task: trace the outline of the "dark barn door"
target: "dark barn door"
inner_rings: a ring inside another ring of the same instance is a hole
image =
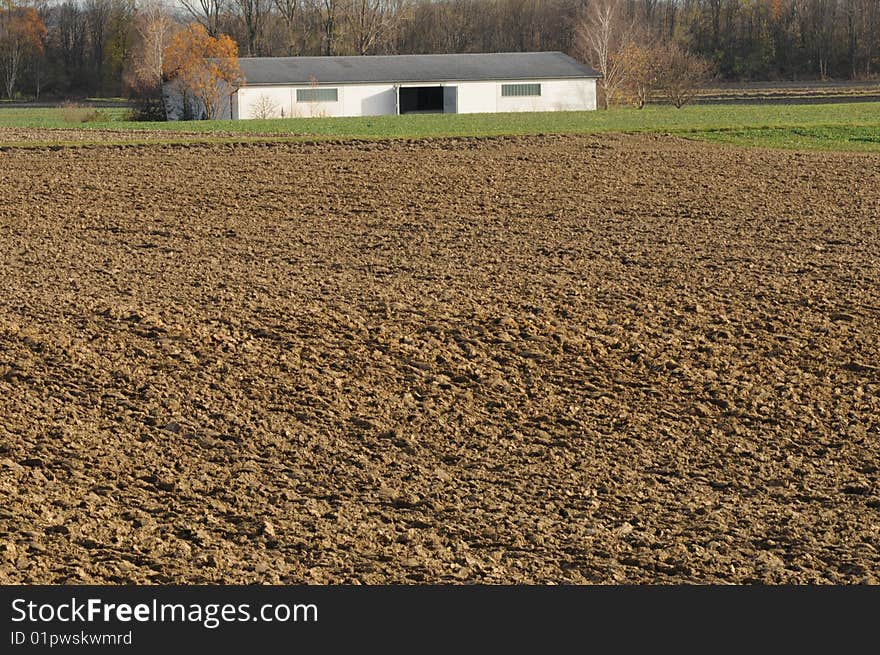
[[[444,104],[444,113],[450,114],[453,113],[457,113],[457,86],[443,86]]]
[[[430,87],[401,87],[399,90],[399,114],[414,113],[444,113],[444,97],[443,88],[439,86],[432,86]]]

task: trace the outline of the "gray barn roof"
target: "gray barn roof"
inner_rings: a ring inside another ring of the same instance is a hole
[[[270,85],[307,84],[314,80],[321,84],[366,83],[372,82],[389,83],[422,82],[588,78],[600,77],[598,73],[561,52],[533,52],[523,53],[461,54],[314,57],[240,58],[239,65],[248,85]]]

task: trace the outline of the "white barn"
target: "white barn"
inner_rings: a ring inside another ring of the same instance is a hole
[[[243,58],[238,61],[246,81],[231,97],[222,117],[236,119],[280,117],[353,116],[389,115],[413,113],[474,113],[595,110],[597,72],[560,52],[520,53],[258,58]],[[166,89],[169,120],[180,118],[181,105]]]

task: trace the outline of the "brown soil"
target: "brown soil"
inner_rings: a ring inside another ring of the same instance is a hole
[[[60,144],[49,149],[57,149],[70,144],[125,144],[129,142],[137,143],[174,140],[183,141],[191,139],[195,141],[207,141],[211,139],[232,138],[238,137],[242,140],[263,140],[270,141],[279,134],[266,135],[216,131],[211,132],[123,129],[118,130],[87,128],[22,128],[0,127],[0,151],[19,147],[50,146],[46,144]],[[282,136],[297,136],[293,133]]]
[[[93,582],[509,582],[880,582],[880,156],[738,150],[665,138],[603,136],[319,145],[154,147],[0,152],[0,582]]]

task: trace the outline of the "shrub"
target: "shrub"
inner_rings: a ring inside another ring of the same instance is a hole
[[[98,109],[92,108],[87,110],[82,115],[80,121],[81,123],[104,122],[110,120],[108,114]]]
[[[710,62],[704,58],[688,52],[674,44],[670,44],[663,50],[660,65],[659,85],[666,97],[676,108],[680,108],[690,102],[698,92],[699,88],[711,78],[713,68]]]
[[[62,120],[67,123],[84,123],[103,122],[109,120],[108,115],[104,112],[95,108],[83,106],[75,102],[67,101],[60,106]]]
[[[263,93],[257,100],[252,109],[253,117],[257,119],[271,119],[279,117],[279,106],[268,96]]]
[[[125,120],[132,121],[145,121],[154,122],[167,120],[164,104],[161,98],[155,97],[141,97],[136,99],[134,106],[125,116]]]

